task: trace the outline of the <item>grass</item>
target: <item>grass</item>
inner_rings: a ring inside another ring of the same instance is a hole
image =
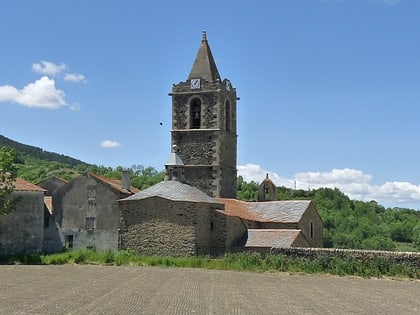
[[[387,277],[420,279],[420,272],[413,267],[400,264],[392,264],[383,257],[375,257],[366,261],[359,261],[350,256],[342,258],[338,257],[329,257],[321,253],[315,259],[299,258],[293,258],[283,255],[268,255],[264,257],[255,253],[229,253],[219,258],[212,258],[208,256],[188,257],[163,257],[138,255],[131,251],[97,251],[86,249],[81,249],[57,254],[29,256],[21,256],[7,259],[0,262],[8,264],[37,264],[50,265],[73,264],[87,264],[145,266],[197,268],[261,272],[276,272],[307,273],[316,274],[325,273],[343,276],[348,275],[362,276],[366,278],[375,277]]]

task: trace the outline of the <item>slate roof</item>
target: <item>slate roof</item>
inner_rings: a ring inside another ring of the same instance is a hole
[[[182,160],[179,156],[179,155],[174,152],[171,152],[167,162],[166,165],[171,166],[184,166],[184,164]]]
[[[262,222],[294,223],[299,222],[302,216],[309,206],[311,202],[310,200],[290,200],[278,201],[256,202],[247,202],[234,199],[218,198],[217,200],[225,204],[225,210],[221,212],[229,216],[236,216],[246,220]]]
[[[220,206],[219,208],[223,210],[223,204],[217,200],[207,195],[198,189],[189,185],[182,183],[178,181],[163,181],[137,193],[122,200],[139,200],[146,199],[152,197],[159,197],[170,200],[175,201],[182,201],[199,202],[216,204]]]
[[[301,231],[302,230],[290,229],[248,229],[248,238],[245,247],[261,247],[272,248],[291,247]]]
[[[221,81],[219,73],[217,69],[216,64],[212,55],[206,36],[206,32],[204,31],[200,47],[191,71],[189,75],[188,80],[194,78],[202,78],[208,81],[213,83],[219,81]]]
[[[129,194],[131,194],[139,192],[139,189],[135,188],[134,186],[130,186],[130,190],[123,189],[122,186],[122,181],[117,179],[113,179],[98,175],[90,173],[89,175],[94,178],[106,184],[112,188],[122,193]]]

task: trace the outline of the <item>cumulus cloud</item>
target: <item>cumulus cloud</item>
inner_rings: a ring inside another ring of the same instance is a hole
[[[66,66],[64,63],[58,64],[48,61],[41,61],[38,63],[34,63],[32,64],[32,68],[34,71],[43,75],[55,76],[61,73],[66,70]]]
[[[420,185],[416,185],[406,182],[389,182],[379,185],[374,185],[371,183],[373,178],[371,174],[366,174],[362,171],[348,168],[342,169],[333,169],[327,172],[304,172],[296,173],[292,179],[284,178],[274,172],[268,171],[255,164],[249,164],[242,166],[238,166],[238,175],[242,176],[246,182],[254,181],[260,183],[268,173],[270,178],[278,186],[284,186],[290,188],[302,189],[306,190],[324,187],[331,188],[337,188],[352,199],[364,201],[376,200],[379,203],[385,206],[397,206],[402,207],[407,206],[411,207],[415,204],[420,204]]]
[[[55,109],[60,107],[66,105],[65,96],[64,92],[56,88],[54,80],[44,76],[36,81],[27,85],[20,90],[12,86],[8,85],[0,86],[0,102],[13,102],[25,106],[51,109]]]
[[[65,81],[78,82],[82,82],[82,83],[86,82],[85,76],[82,74],[70,73],[68,73],[64,75],[64,79]]]
[[[101,142],[101,147],[104,148],[116,148],[121,146],[121,144],[119,142],[110,140],[105,140]]]

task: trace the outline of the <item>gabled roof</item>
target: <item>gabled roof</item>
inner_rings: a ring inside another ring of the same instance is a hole
[[[44,204],[50,214],[52,214],[53,210],[52,196],[44,196]]]
[[[37,183],[37,185],[42,185],[42,184],[47,182],[54,181],[54,180],[57,181],[62,182],[64,184],[68,183],[68,181],[62,178],[55,176],[51,176],[53,177],[48,178]]]
[[[216,64],[212,55],[206,36],[206,32],[204,31],[200,47],[191,71],[188,77],[188,80],[195,78],[201,78],[213,83],[214,82],[221,81],[219,73],[217,69]]]
[[[248,238],[245,247],[259,247],[272,248],[291,247],[301,232],[301,230],[293,229],[248,229]]]
[[[218,198],[218,201],[225,204],[225,210],[222,212],[229,216],[236,216],[247,220],[261,222],[293,223],[299,222],[302,216],[309,206],[311,202],[310,200],[289,200],[279,201],[257,202],[247,202],[234,199]]]
[[[223,204],[211,197],[207,195],[198,189],[187,184],[182,183],[178,181],[163,181],[122,200],[124,201],[135,200],[140,200],[149,198],[154,197],[158,197],[174,201],[200,202],[207,203],[216,204],[220,206],[219,209],[223,209]]]
[[[88,175],[98,180],[112,188],[122,193],[127,194],[131,194],[139,192],[139,189],[135,188],[134,186],[130,186],[130,190],[123,189],[122,186],[122,181],[117,179],[113,179],[91,173]]]
[[[45,190],[40,187],[25,180],[21,178],[17,177],[14,184],[15,186],[15,190],[18,191],[32,191],[45,192]]]

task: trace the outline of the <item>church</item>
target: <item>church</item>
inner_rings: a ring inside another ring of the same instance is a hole
[[[312,202],[307,200],[276,201],[274,183],[267,177],[260,185],[259,202],[244,202],[236,199],[237,163],[237,96],[235,88],[228,79],[222,79],[219,73],[208,42],[206,32],[203,32],[199,49],[191,70],[186,80],[173,85],[170,95],[172,99],[172,124],[171,137],[172,151],[165,167],[166,175],[164,181],[118,201],[120,218],[119,239],[119,248],[136,250],[139,254],[180,256],[191,255],[218,255],[228,252],[245,250],[264,251],[277,247],[322,247],[322,221]]]

